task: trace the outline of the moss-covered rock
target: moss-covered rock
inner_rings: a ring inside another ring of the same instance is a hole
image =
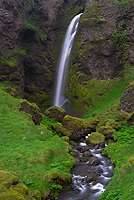
[[[0,199],[3,200],[25,200],[25,198],[28,194],[28,189],[19,179],[19,178],[9,173],[4,171],[0,171]]]
[[[105,145],[105,139],[104,135],[100,134],[102,133],[96,132],[92,132],[94,133],[90,133],[92,134],[87,138],[86,143],[92,145],[90,146],[94,146],[98,145],[102,147]]]
[[[99,119],[93,118],[89,118],[85,119],[82,119],[83,123],[84,122],[87,132],[90,133],[94,131],[96,131],[97,126],[100,121]]]
[[[61,134],[60,133],[63,135],[70,137],[72,133],[70,133],[72,132],[63,127],[61,123],[57,123],[53,125],[54,132],[55,130],[57,134]]]
[[[113,139],[114,137],[114,133],[117,131],[110,126],[106,126],[108,125],[104,126],[101,126],[98,130],[99,133],[103,134],[106,138],[107,139]]]
[[[103,126],[109,126],[114,129],[117,130],[119,130],[121,126],[116,122],[115,121],[114,119],[108,119],[104,121],[102,125]]]
[[[63,120],[62,122],[62,126],[71,132],[70,139],[75,140],[79,140],[81,138],[85,137],[87,133],[86,127],[83,121],[80,119],[76,117],[72,117],[68,115],[66,115]]]
[[[53,106],[49,108],[45,111],[45,115],[49,117],[51,119],[57,121],[62,122],[63,119],[66,114],[66,113],[67,112],[62,109],[56,106]]]
[[[33,103],[29,103],[27,100],[23,100],[23,101],[19,103],[20,109],[20,111],[26,111],[24,112],[28,113],[32,115],[32,119],[36,125],[40,125],[40,123],[42,119],[41,112],[39,108],[36,104]]]
[[[120,99],[120,109],[121,109],[129,113],[133,112],[134,110],[134,82],[132,82],[125,90]]]
[[[131,117],[131,114],[128,113],[122,110],[121,109],[121,113],[118,114],[115,118],[115,120],[121,124],[122,125],[127,125],[127,123]]]
[[[62,190],[68,190],[70,187],[70,185],[72,181],[72,175],[70,173],[66,173],[59,169],[55,170],[56,169],[52,169],[51,172],[44,176],[44,179],[47,179],[49,183],[48,187],[49,187],[48,189],[51,189],[51,193],[50,190],[48,190],[50,193],[49,195],[52,197],[54,193],[58,191],[58,192]]]

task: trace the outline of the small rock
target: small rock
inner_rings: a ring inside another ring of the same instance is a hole
[[[82,154],[86,157],[90,157],[93,156],[91,152],[89,151],[87,151]]]
[[[89,174],[86,179],[86,182],[89,183],[93,181],[96,181],[96,177],[94,175],[90,174]]]
[[[94,157],[92,157],[89,162],[89,165],[96,166],[102,163],[100,161],[98,158]]]

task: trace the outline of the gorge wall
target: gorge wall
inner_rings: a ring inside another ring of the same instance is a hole
[[[74,80],[78,80],[78,84],[86,85],[86,82],[93,78],[100,79],[113,78],[117,76],[123,76],[123,71],[125,63],[134,64],[134,4],[133,0],[125,1],[116,1],[103,0],[99,1],[89,0],[24,0],[1,0],[0,5],[0,21],[2,22],[0,25],[0,54],[1,58],[0,69],[0,81],[2,82],[9,81],[17,89],[19,97],[28,99],[29,101],[37,103],[42,109],[50,106],[54,90],[56,71],[56,64],[65,32],[69,23],[74,16],[79,13],[84,11],[80,21],[78,34],[77,34],[72,53],[70,68],[70,76],[67,89],[67,95],[77,99],[77,95],[71,95]]]

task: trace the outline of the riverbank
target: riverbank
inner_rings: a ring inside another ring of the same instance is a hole
[[[0,199],[14,200],[35,199],[41,199],[41,197],[45,199],[49,195],[57,195],[57,191],[68,188],[71,182],[71,178],[70,169],[74,166],[75,162],[74,158],[70,154],[71,146],[66,142],[66,138],[58,136],[48,129],[49,123],[54,123],[47,117],[41,121],[44,123],[40,125],[35,125],[32,119],[32,115],[20,110],[20,104],[25,101],[22,99],[15,98],[0,89],[0,132]],[[30,104],[31,106],[35,106],[35,104]]]
[[[134,185],[133,181],[134,177],[134,126],[128,127],[129,126],[124,126],[123,128],[118,131],[115,137],[117,138],[117,142],[116,143],[112,143],[107,146],[104,152],[104,153],[110,157],[112,162],[117,166],[114,170],[114,174],[107,187],[105,191],[99,199],[100,200],[113,200],[111,199],[117,200],[115,199],[123,200],[127,199],[128,200],[133,200],[134,198]]]

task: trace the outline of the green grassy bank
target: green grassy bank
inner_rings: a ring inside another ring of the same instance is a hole
[[[47,196],[52,190],[55,196],[57,189],[62,189],[62,182],[71,180],[71,175],[68,173],[70,169],[74,164],[74,159],[69,153],[69,149],[71,148],[68,143],[58,136],[54,134],[49,130],[47,128],[50,122],[48,118],[44,117],[42,121],[42,125],[38,126],[31,120],[31,115],[19,110],[21,99],[14,98],[9,94],[0,89],[0,169],[10,173],[16,176],[28,187],[29,191],[29,195],[23,196],[23,198],[19,198],[19,194],[16,198],[14,196],[13,199],[33,199],[35,198],[30,196]],[[11,194],[12,188],[9,187],[10,192],[8,197],[8,192],[5,190],[0,191],[0,199],[12,199]],[[0,181],[0,188],[5,183]],[[4,191],[6,191],[6,197],[5,195]]]
[[[129,200],[133,200],[134,198],[134,181],[133,183],[134,175],[134,126],[129,127],[125,126],[120,130],[119,130],[115,136],[118,142],[109,144],[105,149],[104,153],[110,157],[112,162],[116,165],[115,169],[114,170],[114,175],[110,181],[106,189],[102,195],[99,199],[100,200],[125,200],[125,199]]]

